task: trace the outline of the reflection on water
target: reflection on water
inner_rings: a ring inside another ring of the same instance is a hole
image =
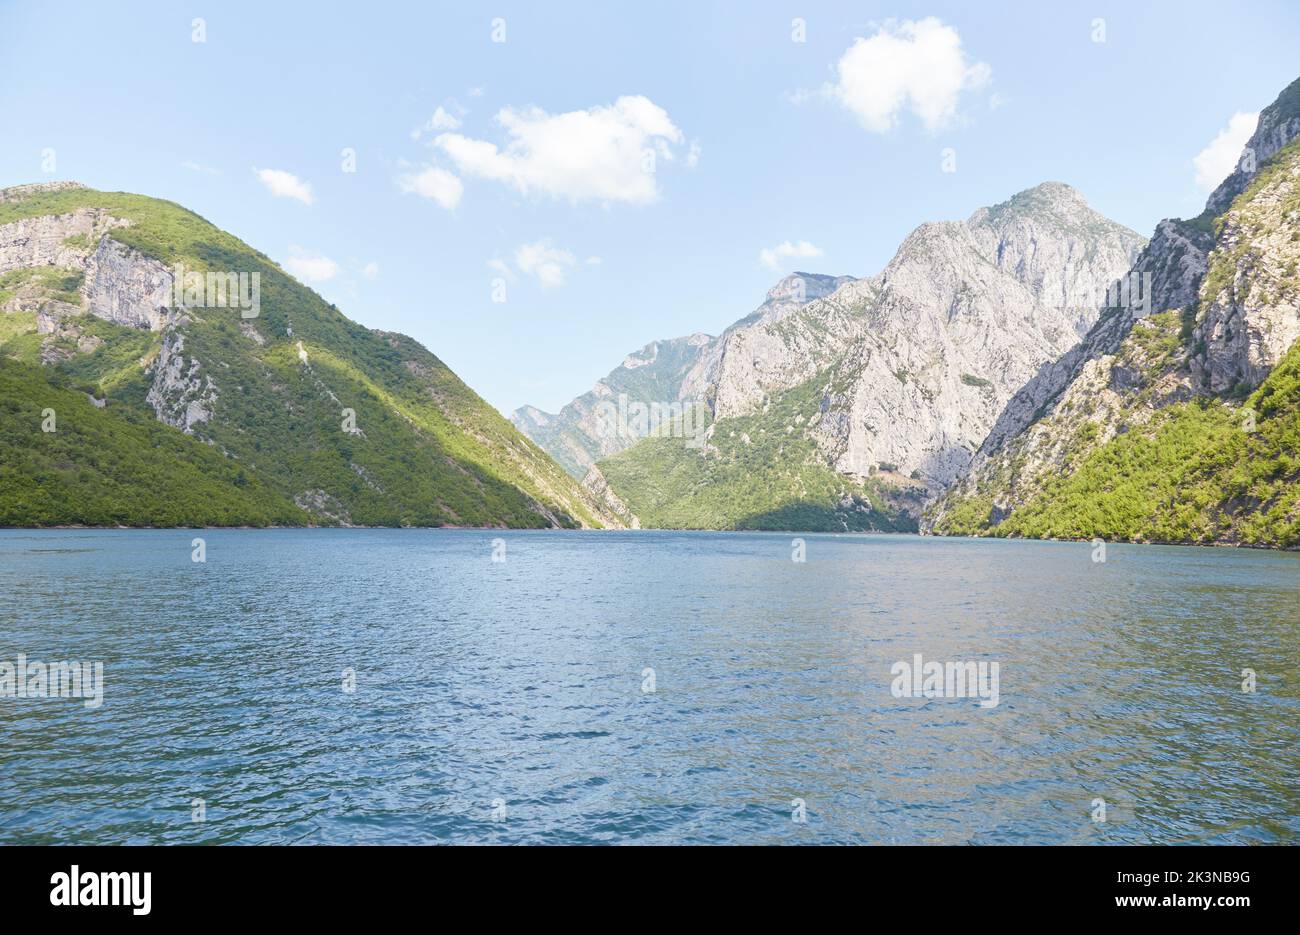
[[[0,842],[300,842],[1009,843],[1294,842],[1300,839],[1300,555],[1237,550],[1110,546],[1103,565],[1084,544],[807,535],[807,562],[793,563],[790,535],[389,530],[0,531],[0,659],[97,660],[105,664],[105,703],[94,711],[71,699],[0,698]],[[918,652],[927,659],[999,662],[1000,704],[983,709],[974,698],[894,698],[890,666]],[[193,536],[206,539],[206,564],[190,561]],[[1242,668],[1257,671],[1258,691],[1242,692]],[[505,539],[507,561],[491,562],[493,539]],[[1097,797],[1108,803],[1105,823],[1091,820]],[[794,799],[804,800],[807,822],[791,821]],[[193,799],[205,801],[206,821],[191,821]],[[342,690],[345,669],[355,671],[356,692]]]

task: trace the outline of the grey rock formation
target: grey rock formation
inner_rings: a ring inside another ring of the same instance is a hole
[[[643,426],[633,419],[611,426],[601,414],[634,405],[667,409],[673,403],[710,405],[727,338],[734,332],[756,326],[777,323],[808,303],[829,294],[853,278],[796,272],[783,278],[769,290],[763,304],[716,337],[699,332],[680,338],[656,341],[625,357],[622,364],[554,415],[527,404],[511,414],[512,423],[541,446],[572,475],[582,480],[597,461],[626,449],[648,433],[649,421]]]
[[[636,442],[643,435],[634,419],[619,425],[603,417],[606,412],[633,404],[667,404],[686,398],[685,382],[690,371],[717,339],[698,333],[686,337],[654,342],[627,356],[622,363],[586,393],[576,398],[555,415],[530,406],[520,407],[511,416],[512,423],[545,450],[571,475],[581,480],[598,460],[623,450]]]
[[[38,301],[37,331],[49,337],[77,340],[80,353],[93,352],[100,339],[80,335],[75,325],[77,316],[88,314],[125,327],[166,333],[149,370],[153,378],[147,397],[159,420],[188,432],[211,417],[218,390],[209,375],[201,374],[198,360],[184,355],[184,337],[175,327],[183,321],[183,312],[173,309],[173,274],[167,267],[110,237],[112,229],[129,226],[129,222],[96,208],[79,208],[66,214],[38,216],[0,225],[0,274],[15,269],[49,267],[81,272],[80,307],[57,301]],[[4,189],[0,194],[0,203],[17,200],[39,193],[83,187],[76,183],[40,183]],[[41,355],[46,363],[67,355],[47,339]]]
[[[153,378],[146,399],[159,420],[191,434],[196,426],[210,419],[218,394],[216,386],[203,369],[199,359],[184,354],[184,335],[178,331],[171,331],[164,337],[157,356],[148,368]]]
[[[1294,160],[1243,204],[1238,203],[1224,215],[1210,267],[1213,275],[1207,276],[1200,294],[1201,314],[1192,336],[1203,352],[1192,356],[1190,363],[1194,385],[1213,394],[1254,387],[1262,381],[1300,335],[1300,299],[1296,287],[1300,243],[1295,242],[1300,226],[1300,200],[1295,195],[1300,186],[1300,160]],[[1300,120],[1292,124],[1295,133],[1300,135]]]
[[[128,225],[125,220],[111,217],[100,209],[81,208],[64,215],[35,217],[0,225],[0,273],[27,267],[56,266],[71,270],[84,269],[90,253],[109,229]],[[17,189],[2,190],[10,194]]]
[[[582,480],[583,487],[611,514],[615,517],[627,528],[636,529],[640,528],[639,520],[627,505],[613,490],[599,468],[593,465]]]
[[[0,225],[0,273],[26,268],[51,266],[83,273],[83,311],[124,326],[159,331],[171,321],[172,272],[160,262],[145,256],[108,236],[110,230],[130,225],[126,220],[113,217],[99,209],[81,208],[67,214],[35,217]],[[29,185],[5,190],[6,194],[33,188]]]
[[[1062,355],[1046,363],[1012,395],[998,416],[994,425],[981,444],[977,461],[1003,446],[1007,440],[1025,431],[1078,376],[1088,361],[1116,353],[1131,331],[1134,321],[1143,313],[1183,307],[1194,300],[1206,267],[1213,240],[1209,234],[1181,220],[1169,219],[1160,222],[1153,236],[1140,253],[1132,268],[1123,278],[1148,285],[1151,299],[1141,308],[1117,306],[1104,310],[1086,336]]]
[[[101,238],[96,249],[86,260],[83,290],[90,314],[129,327],[160,331],[175,320],[176,313],[169,307],[172,303],[173,274],[162,264],[106,236]]]

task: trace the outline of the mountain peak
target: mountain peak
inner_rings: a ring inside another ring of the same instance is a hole
[[[1056,199],[1066,199],[1074,201],[1084,201],[1083,196],[1073,187],[1067,183],[1056,180],[1047,180],[1020,193],[1016,197],[1023,195],[1039,195]]]
[[[23,184],[0,189],[0,204],[19,201],[31,196],[44,193],[87,188],[84,184],[74,181],[54,181]]]
[[[974,231],[987,230],[1002,238],[1015,229],[1027,233],[1044,226],[1062,233],[1095,236],[1118,235],[1139,246],[1146,238],[1093,209],[1078,190],[1063,182],[1047,181],[1020,192],[1003,202],[974,212],[965,224]]]
[[[1058,181],[1046,181],[1015,194],[1005,201],[977,211],[970,219],[973,225],[985,220],[996,220],[1003,217],[1035,217],[1047,214],[1076,214],[1080,212],[1094,213],[1080,192],[1068,184]]]
[[[1243,192],[1262,164],[1300,134],[1300,77],[1281,91],[1275,100],[1261,111],[1256,129],[1246,144],[1234,170],[1207,199],[1205,214],[1215,216],[1227,210],[1235,197]]]
[[[855,279],[850,276],[834,276],[797,271],[784,277],[767,291],[766,301],[794,301],[802,304],[828,295],[844,284]]]

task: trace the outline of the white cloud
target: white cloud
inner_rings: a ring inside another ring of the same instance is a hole
[[[434,166],[429,166],[418,173],[404,175],[398,178],[398,184],[403,192],[413,193],[432,200],[447,210],[452,210],[458,205],[463,193],[463,184],[457,176],[447,170]]]
[[[487,266],[510,282],[514,282],[516,278],[513,271],[506,262],[498,258],[493,258],[487,262]]]
[[[663,109],[644,96],[623,96],[613,104],[553,115],[536,108],[519,111],[506,107],[495,118],[508,135],[504,146],[454,133],[442,133],[432,141],[466,175],[498,181],[526,195],[541,195],[568,200],[648,204],[660,195],[654,169],[657,161],[672,161],[685,138]]]
[[[311,185],[286,171],[271,169],[260,169],[254,168],[254,171],[267,189],[276,197],[287,197],[299,200],[309,205],[314,204],[315,198]]]
[[[221,170],[214,167],[201,164],[191,160],[181,162],[181,166],[191,171],[214,175],[221,174]]]
[[[362,275],[369,280],[374,280],[378,278],[379,274],[379,264],[374,261],[366,263],[362,270]]]
[[[299,279],[309,282],[322,282],[334,278],[340,270],[336,262],[323,255],[313,253],[297,245],[289,245],[289,258],[284,261],[283,267]]]
[[[460,128],[462,122],[460,118],[449,113],[441,106],[439,106],[427,124],[428,129],[433,130],[454,130]]]
[[[488,260],[486,264],[489,269],[513,283],[517,280],[516,269],[522,274],[534,277],[544,289],[560,287],[566,284],[568,275],[578,264],[577,258],[569,251],[554,245],[548,237],[535,242],[521,245],[514,252],[514,266],[498,257]],[[603,262],[599,256],[587,256],[584,263],[596,267]]]
[[[807,241],[792,242],[787,240],[772,248],[765,248],[759,251],[759,261],[765,266],[772,269],[779,269],[781,265],[781,260],[788,258],[812,258],[822,256],[824,251]]]
[[[426,132],[436,132],[459,129],[462,124],[460,117],[450,112],[440,104],[434,113],[426,123],[411,132],[412,139],[419,139]],[[453,102],[453,106],[462,113],[464,112]]]
[[[1218,133],[1213,141],[1192,160],[1195,169],[1197,185],[1206,191],[1212,191],[1234,170],[1246,144],[1257,127],[1259,114],[1238,112],[1233,115],[1227,126]]]
[[[522,245],[515,251],[515,263],[522,272],[535,276],[543,288],[552,288],[564,285],[569,271],[575,264],[575,258],[569,251],[553,246],[549,240],[543,239],[534,243]]]
[[[854,114],[866,129],[882,134],[895,127],[903,110],[910,110],[931,133],[944,128],[955,120],[962,92],[981,89],[992,77],[989,64],[969,62],[956,30],[932,16],[917,21],[887,22],[870,39],[857,38],[836,64],[837,81],[824,90]]]

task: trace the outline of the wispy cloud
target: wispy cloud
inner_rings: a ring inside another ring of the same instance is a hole
[[[455,174],[436,166],[429,166],[416,173],[400,176],[398,180],[399,188],[404,192],[413,193],[433,201],[446,210],[454,210],[460,201],[463,193],[463,183]]]
[[[411,138],[418,140],[424,133],[439,132],[460,129],[462,122],[463,110],[453,104],[458,113],[454,115],[443,106],[439,105],[432,116],[423,124],[412,131]]]
[[[761,249],[758,256],[761,264],[771,269],[776,270],[781,268],[783,260],[790,258],[812,258],[822,256],[824,251],[806,240],[795,242],[787,240],[774,247]]]
[[[284,268],[300,280],[311,282],[323,282],[334,278],[339,272],[339,265],[327,256],[309,251],[298,245],[289,245],[289,256],[284,262]]]
[[[519,246],[515,253],[515,263],[521,271],[535,277],[543,288],[554,288],[565,285],[568,272],[576,263],[574,256],[568,251],[554,246],[547,238],[536,242]]]
[[[520,274],[533,277],[543,289],[557,288],[566,284],[570,272],[578,265],[578,261],[572,252],[557,246],[547,237],[531,243],[523,244],[516,248],[513,256],[514,266],[499,257],[487,261],[487,267],[512,283],[517,279],[516,268]],[[600,257],[590,256],[584,262],[588,265],[598,265],[601,261]]]
[[[292,198],[309,205],[314,204],[315,198],[312,186],[291,173],[283,170],[269,169],[259,169],[255,167],[253,171],[264,185],[274,196]]]
[[[510,282],[514,282],[516,279],[515,273],[505,261],[499,258],[494,258],[487,261],[488,268],[492,270]]]
[[[1237,112],[1231,118],[1227,126],[1221,130],[1210,144],[1193,158],[1197,185],[1207,192],[1212,191],[1234,170],[1246,144],[1257,128],[1259,113]]]
[[[221,174],[221,170],[214,167],[201,164],[191,160],[186,160],[181,163],[182,167],[191,171],[212,175]]]

